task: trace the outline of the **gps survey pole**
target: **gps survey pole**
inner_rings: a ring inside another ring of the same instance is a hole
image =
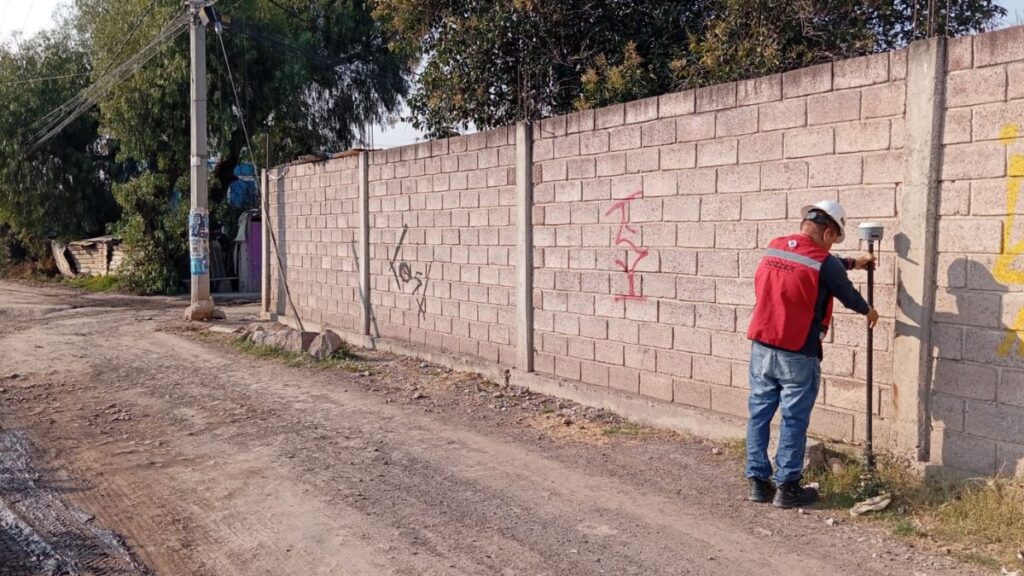
[[[865,467],[869,473],[873,473],[875,469],[875,458],[873,450],[873,330],[869,323],[867,327],[866,352],[866,431],[865,454]],[[884,225],[876,222],[866,222],[858,226],[858,234],[861,240],[867,241],[869,255],[874,255],[875,242],[880,242],[884,234]],[[872,262],[867,268],[867,302],[874,309],[874,276],[875,266]]]

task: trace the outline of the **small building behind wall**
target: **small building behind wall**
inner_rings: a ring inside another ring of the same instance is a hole
[[[95,276],[103,276],[116,273],[123,259],[123,252],[120,239],[109,235],[64,244],[54,241],[51,246],[54,257],[60,270],[63,275],[72,277],[80,275]]]
[[[238,274],[238,291],[243,292],[257,292],[261,291],[262,273],[262,263],[261,259],[262,247],[262,220],[259,210],[248,210],[241,215],[238,220],[238,231],[234,240],[233,255],[236,270]]]

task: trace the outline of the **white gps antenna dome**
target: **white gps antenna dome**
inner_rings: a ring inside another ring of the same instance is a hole
[[[871,242],[874,241],[881,241],[884,235],[884,224],[877,222],[864,222],[857,227],[859,239]]]

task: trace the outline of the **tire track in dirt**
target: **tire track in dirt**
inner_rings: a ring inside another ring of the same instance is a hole
[[[4,430],[0,435],[0,575],[36,575],[45,574],[109,576],[145,576],[151,573],[124,545],[120,537],[92,522],[93,516],[66,504],[61,495],[85,489],[80,483],[58,471],[42,469],[36,464],[35,451],[25,432]]]

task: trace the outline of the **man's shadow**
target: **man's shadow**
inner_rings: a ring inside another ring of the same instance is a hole
[[[984,436],[975,434],[977,427],[994,428],[985,424],[1003,413],[1016,420],[1021,418],[1024,407],[1000,403],[1007,389],[1024,385],[1024,373],[1015,381],[1009,368],[1024,368],[1024,331],[1005,325],[1004,318],[1017,316],[1019,310],[1010,310],[1011,315],[1004,313],[1009,288],[995,279],[991,271],[981,262],[962,257],[954,260],[940,274],[945,274],[945,284],[936,286],[936,298],[930,325],[932,373],[928,396],[931,433],[932,460],[941,465],[926,467],[926,477],[958,476],[967,473],[998,473],[1012,476],[1024,471],[1024,437],[1015,437],[1014,426],[1004,426]],[[897,306],[906,318],[922,318],[921,304],[910,295],[898,280]],[[896,320],[895,332],[898,337],[922,337],[922,328],[918,324]],[[894,238],[897,256],[907,260],[911,240],[901,233]],[[1024,392],[1017,390],[1015,398],[1024,399]],[[935,450],[941,451],[941,459],[936,458]]]

